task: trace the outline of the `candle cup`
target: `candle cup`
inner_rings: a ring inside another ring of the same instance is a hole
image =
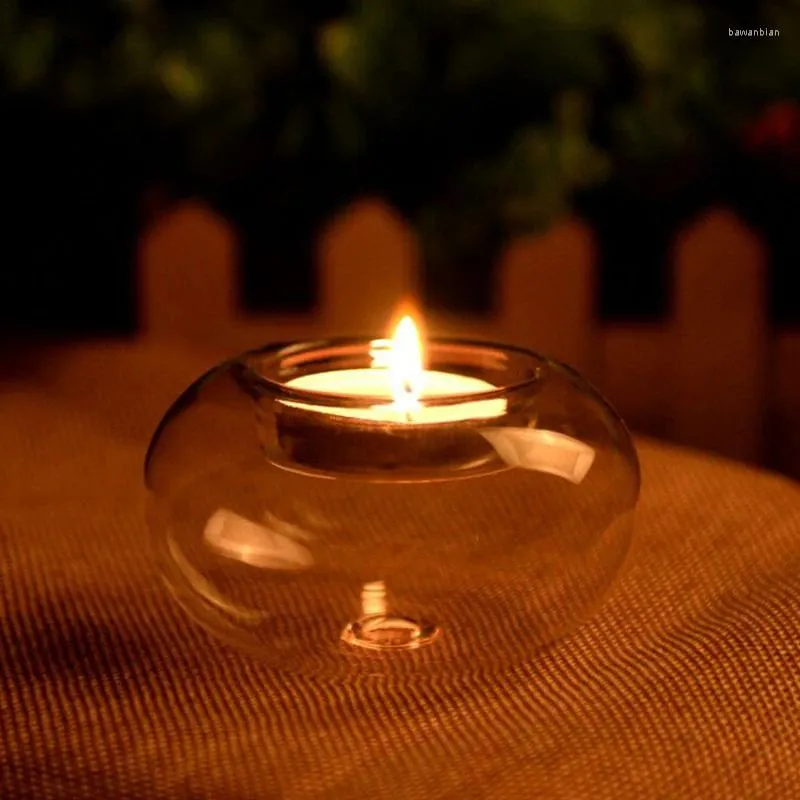
[[[169,410],[152,439],[145,466],[150,524],[157,537],[165,578],[178,602],[212,633],[289,671],[333,677],[411,673],[436,675],[507,667],[566,633],[596,607],[627,553],[639,488],[638,460],[630,437],[616,413],[579,375],[559,363],[511,346],[437,339],[426,347],[430,383],[437,392],[409,410],[395,406],[385,392],[370,394],[383,378],[372,371],[372,339],[351,339],[268,347],[225,362],[197,381]],[[308,390],[308,385],[358,387],[355,393]]]
[[[440,477],[451,479],[504,468],[504,463],[495,450],[479,433],[481,422],[469,421],[422,425],[412,423],[396,424],[362,421],[311,412],[296,407],[284,405],[276,410],[274,438],[266,434],[263,440],[271,443],[264,451],[275,464],[312,474],[360,476],[368,480],[431,480]]]
[[[260,439],[267,457],[275,464],[295,471],[327,476],[357,476],[363,480],[415,481],[469,477],[506,468],[505,462],[481,432],[488,425],[528,426],[532,418],[522,401],[512,410],[493,384],[474,375],[475,364],[464,358],[469,347],[455,348],[452,343],[444,347],[444,354],[450,358],[446,368],[463,372],[429,371],[431,384],[437,377],[450,388],[477,387],[482,391],[465,394],[444,394],[423,398],[419,408],[404,411],[390,408],[391,397],[345,394],[348,378],[361,393],[367,389],[390,388],[387,375],[354,358],[354,344],[342,344],[340,348],[298,349],[286,357],[281,369],[271,362],[261,362],[262,377],[279,383],[285,389],[315,384],[303,378],[326,377],[321,383],[339,389],[339,393],[302,391],[301,399],[277,399],[274,393],[266,393],[258,415]],[[482,363],[498,369],[501,355],[484,347]],[[472,367],[473,374],[465,375],[465,364]],[[365,360],[369,351],[364,349],[362,355]]]

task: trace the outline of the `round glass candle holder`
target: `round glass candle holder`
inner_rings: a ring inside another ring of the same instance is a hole
[[[480,672],[513,666],[568,632],[595,609],[623,563],[630,544],[640,481],[637,454],[626,428],[609,404],[572,369],[534,353],[502,345],[438,339],[426,344],[428,369],[478,380],[495,388],[478,393],[424,397],[422,410],[403,415],[375,413],[389,398],[326,393],[303,388],[305,375],[371,368],[373,341],[352,339],[265,347],[225,362],[198,379],[171,407],[155,431],[145,462],[149,522],[155,534],[166,582],[179,605],[217,637],[260,656],[276,668],[318,676]]]

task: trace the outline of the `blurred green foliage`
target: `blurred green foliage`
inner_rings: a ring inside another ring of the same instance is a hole
[[[419,226],[432,253],[472,248],[477,238],[544,226],[569,209],[576,192],[622,174],[637,175],[689,158],[703,160],[740,143],[743,125],[769,103],[800,96],[800,1],[778,0],[693,3],[678,0],[335,0],[301,3],[285,0],[198,0],[114,0],[72,4],[57,0],[0,0],[0,67],[6,95],[30,97],[71,115],[100,108],[120,116],[116,135],[145,138],[163,149],[148,180],[169,182],[216,200],[252,187],[290,215],[313,196],[321,212],[332,212],[360,193],[383,195]],[[732,38],[728,28],[778,28],[780,37]]]

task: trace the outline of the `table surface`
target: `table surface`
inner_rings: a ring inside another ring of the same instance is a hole
[[[145,445],[163,410],[188,382],[212,363],[209,356],[166,346],[96,343],[46,350],[5,366],[0,401],[0,797],[11,798],[407,798],[795,798],[800,771],[800,487],[788,480],[719,459],[642,440],[643,489],[634,547],[627,570],[598,613],[569,638],[495,681],[395,686],[390,692],[373,685],[327,685],[270,672],[264,665],[216,644],[183,617],[158,583],[143,519],[141,465]]]

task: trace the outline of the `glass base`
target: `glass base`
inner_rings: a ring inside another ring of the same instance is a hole
[[[440,634],[439,628],[429,622],[388,615],[374,615],[364,617],[347,625],[341,636],[342,640],[350,645],[376,651],[414,650],[432,643]]]

